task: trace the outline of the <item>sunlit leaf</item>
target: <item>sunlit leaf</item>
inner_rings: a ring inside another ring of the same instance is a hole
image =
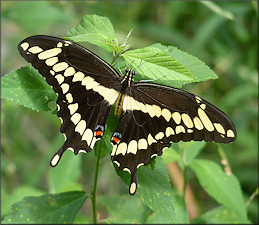
[[[1,78],[1,87],[2,85],[1,93],[1,97],[12,101],[16,103],[37,111],[47,111],[51,110],[48,104],[57,100],[57,96],[41,75],[31,66],[27,66],[17,70],[10,73]]]
[[[77,26],[69,31],[68,32],[66,36],[67,37],[72,40],[76,42],[88,42],[92,44],[96,45],[110,52],[112,52],[112,48],[109,43],[113,40],[117,41],[115,37],[115,34],[113,26],[108,18],[96,15],[85,15],[81,20]]]
[[[196,82],[205,81],[209,79],[215,79],[218,77],[217,76],[212,69],[211,69],[203,62],[196,57],[173,46],[165,46],[158,43],[153,45],[152,46],[157,48],[165,52],[175,59],[178,62],[185,66],[191,72],[193,79],[191,82]],[[174,85],[177,87],[181,87],[182,85],[186,83],[190,83],[190,81],[184,80],[179,79],[181,80],[176,81]]]
[[[163,51],[158,48],[153,46],[149,46],[149,47],[138,49],[126,51],[123,56],[126,61],[130,64],[130,66],[136,69],[140,67],[138,73],[142,75],[141,80],[150,79],[155,80],[156,83],[161,83],[170,85],[174,85],[174,81],[188,81],[190,82],[194,79],[190,71],[184,65],[180,63],[171,56],[167,52]]]

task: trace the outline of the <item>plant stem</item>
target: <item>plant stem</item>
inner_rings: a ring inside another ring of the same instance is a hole
[[[97,224],[97,220],[96,203],[96,192],[97,186],[98,174],[100,162],[101,143],[100,142],[96,144],[96,152],[97,150],[96,159],[96,168],[95,173],[94,184],[92,194],[91,200],[92,200],[93,219],[93,224]]]
[[[183,167],[182,171],[183,169],[183,187],[182,194],[184,202],[185,202],[186,189],[187,181],[186,173],[187,169],[185,161],[185,156],[186,152],[185,148],[182,148],[181,155],[182,163]]]
[[[252,201],[258,194],[259,191],[257,190],[259,190],[258,187],[257,187],[253,194],[252,194],[246,203],[245,205],[247,208]]]
[[[182,193],[183,195],[183,200],[185,200],[186,190],[187,181],[186,172],[187,169],[186,166],[184,166],[183,171],[183,189]]]
[[[232,173],[232,171],[226,155],[224,151],[220,145],[218,143],[218,151],[221,158],[221,163],[224,167],[224,170],[227,175],[231,175]]]
[[[113,55],[113,59],[111,63],[112,66],[116,66],[115,65],[116,60],[120,57],[119,56],[117,53],[114,57]]]

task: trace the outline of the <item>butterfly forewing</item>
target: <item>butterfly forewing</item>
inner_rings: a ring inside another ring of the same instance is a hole
[[[232,142],[236,139],[236,131],[232,122],[226,114],[205,100],[188,92],[174,88],[153,84],[140,84],[136,84],[136,91],[135,98],[144,101],[147,107],[155,101],[160,108],[159,110],[158,117],[167,121],[167,125],[174,125],[174,130],[181,130],[185,137],[189,137],[185,140],[179,138],[178,141],[203,140],[209,142],[227,143]],[[185,129],[176,129],[181,125]],[[202,133],[204,135],[197,135]],[[160,110],[161,108],[161,116],[160,114]]]
[[[65,150],[70,149],[76,154],[79,152],[89,152],[93,147],[96,141],[103,136],[106,120],[110,110],[116,99],[120,88],[120,83],[117,72],[108,64],[93,53],[72,42],[58,38],[46,36],[33,36],[24,40],[19,44],[18,48],[22,56],[38,70],[58,95],[57,105],[58,107],[58,115],[61,120],[61,131],[65,137],[65,143],[53,157],[51,161],[51,166],[56,166]]]

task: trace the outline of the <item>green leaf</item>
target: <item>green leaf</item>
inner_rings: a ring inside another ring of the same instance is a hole
[[[213,209],[200,216],[199,218],[194,218],[196,219],[191,222],[193,224],[244,224],[251,223],[248,221],[244,221],[240,215],[234,210],[228,208],[224,206],[220,206],[218,207]]]
[[[87,215],[77,214],[74,220],[74,224],[91,224],[92,219],[91,219],[90,215],[86,216]]]
[[[184,199],[180,197],[176,194],[174,195],[175,199],[175,205],[174,203],[175,209],[175,224],[188,224],[188,214],[186,210],[185,205]],[[162,220],[163,221],[164,221],[163,217],[159,214],[156,214],[152,213],[152,214],[148,216],[147,221],[144,223],[149,224],[160,224]],[[171,222],[165,222],[163,223],[167,224]]]
[[[179,155],[172,146],[171,147],[164,150],[162,156],[162,158],[165,164],[167,164],[171,162],[177,161],[180,157]]]
[[[173,194],[170,181],[168,175],[167,169],[161,157],[156,159],[156,163],[155,168],[151,170],[148,166],[142,166],[137,170],[138,182],[138,187],[136,195],[138,195],[146,206],[148,206],[153,212],[161,217],[161,223],[173,223],[175,220],[175,216],[174,201]],[[117,173],[122,179],[126,184],[128,188],[130,181],[130,175],[125,171],[119,171],[117,165],[113,163]]]
[[[92,44],[96,45],[104,49],[109,52],[112,52],[113,48],[110,45],[111,41],[114,40],[117,42],[117,39],[115,38],[115,34],[113,26],[109,19],[107,17],[103,17],[96,15],[85,15],[76,27],[70,30],[66,35],[68,38],[76,42],[88,42]]]
[[[189,165],[196,157],[205,146],[206,144],[206,142],[204,142],[200,141],[200,142],[195,141],[191,141],[189,142],[181,143],[180,148],[182,148],[184,152],[183,158],[185,165]]]
[[[40,1],[36,2],[30,1],[19,1],[14,4],[11,9],[7,11],[7,16],[8,18],[13,20],[20,24],[21,24],[22,27],[34,32],[42,31],[45,28],[51,24],[53,25],[54,22],[64,22],[64,23],[72,21],[73,17],[69,14],[47,1]]]
[[[198,178],[201,185],[207,193],[217,201],[230,209],[235,210],[237,214],[239,214],[244,223],[247,219],[246,210],[242,194],[240,185],[238,181],[234,175],[229,175],[225,174],[221,168],[215,163],[207,160],[196,160],[191,161],[190,167],[196,174]]]
[[[1,94],[2,98],[7,99],[24,106],[37,111],[47,111],[51,110],[49,104],[57,99],[57,95],[55,93],[41,75],[31,66],[27,67],[24,67],[5,75],[1,80],[2,91]]]
[[[153,46],[149,46],[149,47],[138,49],[126,51],[123,56],[126,61],[134,68],[140,68],[138,73],[142,75],[141,79],[153,79],[158,83],[165,84],[173,86],[175,81],[186,81],[193,82],[193,77],[191,73],[185,66],[178,62],[170,55],[166,52],[161,50],[158,48]]]
[[[75,217],[77,213],[87,198],[84,192],[73,191],[75,192],[67,192],[59,194],[51,194],[43,195],[39,197],[26,197],[21,201],[14,204],[8,214],[1,223],[7,224],[14,223],[36,224],[34,223],[48,224],[63,223],[68,224],[72,224]]]
[[[127,194],[128,195],[116,196],[98,196],[98,203],[106,207],[107,207],[109,213],[112,217],[108,218],[105,220],[106,222],[120,224],[125,223],[131,224],[144,223],[145,217],[145,213],[146,208],[143,204],[140,199],[135,196],[131,196]]]
[[[157,48],[164,52],[165,52],[172,57],[179,63],[180,63],[186,67],[191,73],[193,77],[193,80],[189,81],[180,80],[176,82],[175,81],[175,86],[180,87],[184,84],[192,82],[196,82],[205,81],[209,79],[216,79],[217,77],[213,70],[208,67],[205,63],[201,61],[196,57],[185,52],[173,46],[165,46],[158,43],[157,44],[153,44],[152,46]]]
[[[185,200],[177,194],[175,194],[175,213],[176,217],[175,222],[177,224],[188,224],[189,220],[188,222],[188,214],[186,209]]]
[[[165,221],[164,220],[162,216],[158,214],[152,213],[152,214],[148,216],[146,221],[145,224],[161,224],[161,221]],[[167,224],[170,222],[163,222],[163,224]]]
[[[48,178],[50,190],[52,192],[61,192],[75,190],[81,190],[84,188],[76,181],[78,181],[81,171],[81,165],[83,153],[78,154],[80,155],[75,156],[73,152],[69,151],[67,151],[63,154],[62,158],[59,163],[56,167],[50,168]],[[60,135],[60,138],[64,139],[63,135]]]
[[[156,165],[154,170],[151,170],[143,166],[138,169],[138,190],[137,192],[144,204],[154,211],[154,213],[160,215],[162,218],[161,223],[175,223],[175,214],[174,201],[172,189],[168,175],[167,169],[162,159],[163,158],[156,158]]]
[[[4,199],[3,198],[3,194],[2,192],[1,204],[2,208],[1,209],[2,216],[8,214],[6,213],[10,210],[11,206],[12,205],[16,202],[21,200],[26,196],[38,196],[44,194],[44,191],[38,189],[31,186],[23,185],[24,186],[20,186],[15,189],[14,190],[10,195]]]

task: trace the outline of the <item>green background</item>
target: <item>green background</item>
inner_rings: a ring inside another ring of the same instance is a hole
[[[41,34],[64,37],[69,29],[73,28],[85,14],[95,14],[108,17],[114,26],[119,41],[123,41],[129,31],[133,27],[133,32],[129,41],[132,45],[131,49],[145,47],[158,42],[164,45],[173,45],[199,58],[212,68],[220,79],[186,85],[182,88],[208,100],[228,114],[235,124],[238,136],[236,141],[232,144],[221,146],[225,151],[233,172],[239,180],[242,188],[246,202],[258,186],[258,33],[258,16],[257,5],[256,1],[244,2],[230,2],[224,1],[214,2],[219,8],[214,7],[204,2],[159,1],[155,2],[141,1],[103,1],[99,2],[91,1],[80,2],[64,1],[54,2],[7,1],[1,3],[1,18],[2,24],[1,41],[1,76],[27,64],[18,53],[17,44],[26,37],[37,34]],[[63,140],[59,130],[60,122],[56,115],[48,113],[38,113],[8,101],[2,100],[1,127],[1,183],[2,217],[6,214],[11,204],[19,200],[25,195],[37,195],[50,192],[57,192],[73,190],[84,190],[90,193],[93,181],[95,160],[93,152],[75,157],[69,152],[66,160],[79,162],[70,166],[57,168],[59,176],[57,178],[49,165],[49,161],[56,150],[60,147]],[[118,194],[127,194],[127,188],[116,174],[109,157],[104,157],[101,162],[98,184],[98,194],[114,195]],[[200,214],[218,205],[202,189],[193,174],[189,171],[188,180],[193,192],[193,196],[196,201],[195,207]],[[220,158],[215,144],[208,144],[198,157],[220,162]],[[258,219],[258,197],[247,207],[249,220],[255,224]],[[109,62],[112,58],[108,53],[98,47],[88,44],[84,45]],[[82,209],[83,221],[87,222],[91,215],[88,199]],[[73,179],[62,183],[62,179],[69,172],[73,175]],[[107,218],[107,211],[100,205],[100,217]],[[80,221],[79,215],[76,221]]]

